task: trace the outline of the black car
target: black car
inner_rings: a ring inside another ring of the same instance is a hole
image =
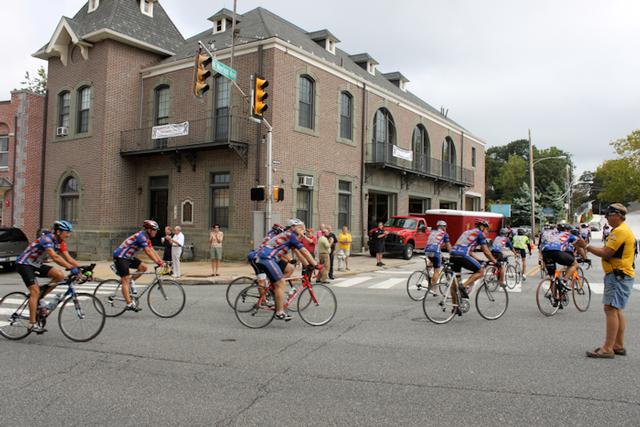
[[[15,266],[15,262],[17,258],[25,249],[29,243],[26,236],[19,228],[12,227],[10,228],[0,228],[0,265],[4,271],[12,270]]]

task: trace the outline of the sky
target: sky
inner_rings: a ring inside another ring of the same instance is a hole
[[[438,109],[447,107],[449,116],[492,146],[525,138],[530,128],[534,144],[541,148],[556,146],[571,153],[578,172],[595,169],[603,160],[616,157],[608,142],[624,137],[640,126],[640,1],[632,0],[482,0],[399,0],[395,1],[371,0],[267,0],[238,0],[238,13],[262,6],[309,31],[327,28],[342,41],[337,46],[349,53],[367,52],[378,61],[381,72],[400,71],[410,80],[407,88]],[[0,100],[8,99],[10,90],[19,87],[26,70],[34,71],[45,62],[29,56],[49,40],[61,16],[73,16],[86,1],[80,0],[0,0],[3,22],[0,26],[0,51],[5,60],[0,70]],[[185,38],[206,29],[211,23],[205,19],[223,7],[233,9],[233,0],[159,0]]]

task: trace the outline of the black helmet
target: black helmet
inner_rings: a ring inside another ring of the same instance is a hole
[[[525,235],[525,233],[524,229],[520,228],[517,230],[517,234],[520,235]]]
[[[476,226],[480,226],[489,227],[489,224],[485,219],[481,218],[476,218],[474,222],[474,223]]]

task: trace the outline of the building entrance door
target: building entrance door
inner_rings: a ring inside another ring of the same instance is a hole
[[[395,194],[378,193],[369,191],[368,196],[368,231],[377,226],[378,222],[386,222],[389,217],[395,214]]]
[[[164,228],[168,223],[168,176],[157,176],[155,177],[150,177],[150,205],[149,218],[159,223],[160,229],[156,236],[152,241],[154,246],[161,246],[161,239],[164,235]]]

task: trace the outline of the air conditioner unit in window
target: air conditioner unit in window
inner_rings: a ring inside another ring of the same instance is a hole
[[[67,136],[68,134],[68,127],[63,126],[61,127],[57,127],[56,130],[56,136]]]
[[[299,185],[305,187],[313,187],[314,185],[314,177],[312,176],[299,176]]]

